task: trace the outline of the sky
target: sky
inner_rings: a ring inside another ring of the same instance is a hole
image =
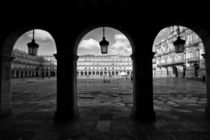
[[[106,27],[105,28],[105,36],[107,41],[109,41],[108,52],[109,55],[118,55],[116,54],[130,56],[132,53],[131,45],[127,38],[119,31],[112,28]],[[97,28],[87,33],[81,40],[78,46],[77,54],[80,55],[88,55],[86,54],[95,55],[102,55],[100,49],[99,43],[102,39],[102,32],[103,34],[102,27],[101,28]],[[35,37],[36,43],[38,43],[39,44],[38,55],[52,55],[56,53],[56,49],[55,42],[52,36],[47,32],[42,30],[36,29],[35,30]],[[15,48],[28,52],[28,50],[27,43],[31,42],[32,38],[32,30],[23,34],[17,41],[15,45]]]
[[[39,44],[38,53],[38,55],[52,55],[56,53],[56,49],[55,42],[52,36],[47,32],[43,30],[35,29],[35,42]],[[32,31],[32,30],[25,33],[21,36],[20,37],[15,44],[14,48],[16,48],[22,50],[26,52],[28,52],[28,50],[27,43],[31,42],[32,38]]]
[[[113,28],[107,27],[105,27],[105,37],[107,41],[109,41],[108,51],[108,55],[120,55],[129,56],[132,54],[132,50],[131,45],[129,41],[126,36],[119,31]],[[101,52],[100,48],[99,43],[102,39],[103,35],[103,28],[101,27],[102,28],[97,28],[87,33],[82,39],[78,46],[77,54],[80,55],[88,54],[93,55],[102,55]]]
[[[105,27],[105,36],[107,41],[109,41],[108,51],[108,55],[120,55],[129,56],[132,54],[132,50],[131,45],[129,41],[126,36],[119,31],[113,28],[107,27]],[[93,55],[102,55],[100,49],[99,43],[102,39],[102,35],[103,31],[102,26],[101,28],[97,28],[92,30],[85,35],[81,40],[78,46],[77,54],[80,55],[88,55],[86,54]],[[37,29],[35,29],[35,37],[36,43],[38,43],[39,44],[38,55],[52,55],[56,53],[56,49],[55,42],[52,36],[47,32],[43,30]],[[32,38],[32,30],[23,34],[17,41],[15,45],[15,48],[17,48],[26,52],[28,52],[27,43],[31,42]],[[155,42],[159,42],[162,38],[165,38],[168,34],[168,28],[164,28],[166,29],[161,30],[159,34],[157,36],[155,40]]]

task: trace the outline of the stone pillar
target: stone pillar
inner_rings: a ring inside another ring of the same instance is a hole
[[[153,106],[153,87],[152,68],[152,63],[153,53],[148,50],[147,51],[149,52],[145,52],[145,54],[149,54],[150,52],[150,55],[135,55],[135,53],[131,55],[131,57],[133,61],[133,90],[134,94],[132,115],[136,121],[137,120],[143,122],[151,122],[155,120],[155,114]]]
[[[27,73],[24,69],[24,78],[28,77],[27,76]]]
[[[205,53],[207,54],[203,54],[203,56],[205,60],[206,74],[206,87],[207,97],[206,95],[207,98],[207,102],[205,110],[206,115],[209,117],[210,117],[210,53]]]
[[[16,78],[16,70],[14,70],[14,77],[12,78]]]
[[[15,57],[10,57],[2,56],[0,59],[0,66],[1,64],[0,73],[1,82],[0,87],[0,116],[4,116],[10,114],[11,112],[11,93],[10,89],[11,83],[11,63],[14,58]]]
[[[20,73],[18,69],[17,73],[18,72],[16,75],[17,79],[18,78],[20,77]]]
[[[25,77],[24,72],[25,71],[21,70],[21,78],[24,78]]]
[[[57,106],[55,114],[55,119],[59,121],[65,121],[73,119],[77,116],[78,112],[77,105],[77,97],[76,93],[77,85],[77,76],[76,65],[78,57],[79,56],[74,56],[67,54],[66,55],[56,54],[55,56],[57,60]],[[70,58],[68,59],[73,61],[71,62],[67,65],[65,60],[68,58]]]

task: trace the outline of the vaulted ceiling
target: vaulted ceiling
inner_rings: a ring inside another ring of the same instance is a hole
[[[73,22],[77,25],[81,23],[91,25],[95,23],[95,21],[99,21],[99,23],[103,23],[105,21],[111,21],[113,20],[118,22],[118,24],[122,22],[131,24],[151,26],[158,26],[167,21],[168,25],[172,24],[176,24],[176,21],[182,21],[182,23],[188,22],[188,24],[194,23],[195,24],[200,24],[200,21],[206,18],[206,22],[202,22],[202,25],[206,24],[206,27],[208,27],[209,7],[208,3],[205,3],[201,0],[196,2],[191,0],[175,0],[171,1],[167,0],[0,0],[0,12],[1,24],[6,20],[5,24],[19,24],[25,26],[29,23],[33,24],[37,21],[42,23],[50,23],[54,22],[58,23],[62,23],[69,22],[65,24],[68,25]]]
[[[98,15],[106,15],[108,14],[117,16],[124,15],[139,14],[141,15],[150,14],[158,16],[166,16],[170,15],[174,17],[177,13],[181,13],[187,16],[194,15],[201,10],[208,10],[208,4],[201,1],[194,2],[191,0],[175,0],[171,1],[167,0],[113,0],[1,0],[0,4],[0,8],[1,14],[7,14],[11,16],[14,15],[19,15],[26,16],[26,14],[29,16],[48,16],[77,15],[85,15],[89,14]],[[192,10],[190,11],[186,9]]]

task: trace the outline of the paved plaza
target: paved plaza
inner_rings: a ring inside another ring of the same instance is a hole
[[[153,87],[154,93],[154,107],[156,111],[163,110],[169,110],[173,109],[176,110],[183,111],[183,108],[190,110],[194,109],[196,111],[203,111],[206,101],[206,83],[199,81],[191,80],[175,79],[168,79],[154,79]],[[131,79],[113,79],[108,82],[104,83],[102,79],[78,79],[77,90],[78,106],[123,106],[129,108],[131,108],[133,101],[133,85]],[[46,111],[54,111],[56,106],[56,79],[52,78],[51,79],[45,78],[47,79],[16,79],[12,80],[12,106],[13,110]]]
[[[13,111],[12,115],[0,119],[0,140],[206,140],[210,139],[210,121],[205,117],[204,110],[206,102],[206,83],[202,83],[201,81],[177,79],[154,79],[154,106],[156,113],[156,122],[148,124],[138,122],[131,119],[132,97],[132,82],[128,79],[119,79],[111,80],[110,83],[103,83],[103,79],[98,81],[89,79],[85,80],[78,80],[78,103],[80,115],[75,120],[63,123],[54,122],[53,118],[56,107],[56,79],[45,79],[18,79],[12,80],[12,107]]]

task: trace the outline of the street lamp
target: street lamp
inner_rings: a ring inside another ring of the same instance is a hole
[[[28,46],[28,51],[29,55],[31,55],[36,56],[37,54],[37,53],[39,46],[35,41],[34,36],[34,28],[33,31],[33,37],[31,42],[27,44]]]
[[[186,41],[182,39],[181,40],[180,33],[180,29],[178,25],[177,32],[178,36],[176,40],[173,42],[173,44],[175,47],[175,51],[176,53],[180,53],[184,52],[184,48],[185,50],[184,46]]]
[[[99,42],[99,44],[101,48],[101,53],[103,54],[107,54],[108,52],[108,47],[109,43],[105,38],[105,29],[103,26],[103,36],[102,41]]]

